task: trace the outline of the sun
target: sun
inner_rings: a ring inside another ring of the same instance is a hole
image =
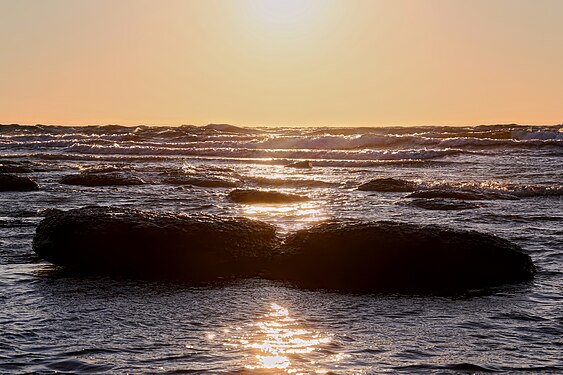
[[[320,0],[251,0],[238,3],[246,21],[257,26],[257,31],[266,32],[284,32],[291,33],[306,30],[314,27],[322,17],[328,3]]]

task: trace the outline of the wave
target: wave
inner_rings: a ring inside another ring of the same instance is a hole
[[[114,155],[118,154],[133,155],[205,156],[226,157],[263,158],[315,159],[350,160],[392,160],[415,159],[433,159],[463,153],[461,149],[417,149],[395,150],[363,150],[359,151],[339,150],[282,149],[265,150],[245,148],[206,148],[190,147],[174,149],[159,147],[131,146],[127,147],[116,144],[112,146],[83,144],[78,143],[66,148],[67,152],[90,154],[105,154]]]
[[[70,127],[1,125],[0,130],[0,142],[16,146],[28,142],[35,142],[36,146],[56,145],[55,141],[93,142],[97,140],[121,142],[133,142],[149,145],[158,144],[162,147],[180,147],[184,144],[199,143],[208,147],[230,147],[264,149],[347,149],[397,147],[411,148],[428,146],[445,147],[474,147],[483,148],[506,147],[541,147],[550,146],[563,147],[563,125],[539,127],[532,126],[503,125],[487,127],[395,127],[369,128],[323,128],[303,129],[274,128],[252,129],[213,124],[206,127],[189,126],[171,127],[150,127],[146,126],[128,127],[110,125],[104,126]]]

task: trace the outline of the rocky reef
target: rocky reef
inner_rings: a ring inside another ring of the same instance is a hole
[[[230,278],[261,277],[288,282],[300,287],[336,290],[345,292],[446,294],[486,288],[530,279],[534,273],[534,266],[530,258],[517,245],[495,236],[474,231],[465,231],[430,225],[418,225],[398,222],[330,221],[290,234],[284,239],[279,238],[274,227],[265,223],[241,217],[226,218],[210,215],[191,215],[151,212],[132,209],[93,206],[68,211],[50,210],[37,228],[32,247],[41,258],[57,265],[81,272],[163,280],[216,280]]]

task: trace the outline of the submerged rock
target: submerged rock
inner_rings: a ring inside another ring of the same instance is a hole
[[[33,180],[31,178],[18,176],[9,174],[0,174],[0,191],[34,191],[39,190],[39,185]]]
[[[0,164],[0,173],[32,173],[34,170],[28,166],[19,164]]]
[[[492,191],[481,191],[457,189],[429,189],[427,190],[417,191],[406,196],[406,198],[441,198],[465,200],[492,200],[496,199],[513,200],[518,200],[518,197],[510,194]]]
[[[228,196],[230,200],[237,203],[254,204],[258,204],[262,203],[269,204],[275,204],[292,203],[308,201],[309,197],[292,194],[271,191],[248,189],[237,189],[230,192]]]
[[[287,280],[304,287],[333,289],[345,291],[415,293],[453,293],[530,279],[534,272],[534,267],[530,258],[515,244],[492,235],[471,231],[455,230],[437,226],[428,226],[394,222],[333,221],[321,224],[290,235],[281,247],[281,254],[276,257],[271,269],[271,275],[274,279]]]
[[[268,224],[244,218],[222,218],[210,215],[190,215],[150,212],[132,209],[93,206],[67,211],[49,211],[38,226],[33,242],[33,250],[42,258],[50,262],[76,271],[154,279],[209,280],[228,277],[253,277],[263,270],[276,240],[275,229]]]
[[[173,185],[188,185],[200,187],[219,188],[233,188],[238,186],[237,182],[233,180],[221,178],[208,178],[186,177],[171,177],[163,180],[163,183]]]
[[[407,204],[413,206],[429,210],[462,210],[479,208],[481,206],[475,203],[469,202],[463,200],[451,199],[438,198],[428,199],[422,198],[418,198],[402,204]]]
[[[363,191],[395,192],[411,192],[417,189],[417,184],[413,182],[405,180],[393,178],[378,178],[365,183],[360,185],[357,189]]]
[[[309,161],[300,161],[302,162],[297,162],[286,165],[284,166],[290,168],[311,169],[312,167],[312,163]]]
[[[72,175],[68,175],[61,178],[60,183],[68,185],[76,185],[92,187],[97,186],[117,186],[140,185],[145,183],[143,180],[135,176],[131,176],[117,173],[113,173],[83,172],[83,173]]]

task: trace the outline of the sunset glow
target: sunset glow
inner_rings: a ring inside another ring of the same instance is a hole
[[[151,1],[82,1],[56,0],[43,2],[0,1],[0,46],[3,58],[0,62],[0,123],[93,124],[105,123],[178,125],[183,124],[231,123],[244,126],[361,126],[433,124],[466,125],[488,123],[556,124],[562,121],[563,73],[559,66],[563,58],[563,33],[558,29],[563,8],[562,1],[418,1],[321,0]]]

